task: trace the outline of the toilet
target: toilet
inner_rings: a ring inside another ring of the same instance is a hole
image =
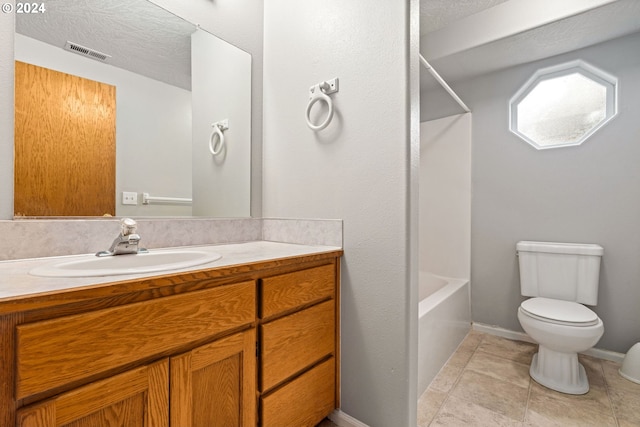
[[[530,376],[538,383],[548,388],[567,394],[586,394],[590,388],[584,367],[578,362],[578,353],[588,350],[598,342],[604,331],[603,323],[597,314],[583,304],[594,306],[597,304],[600,262],[604,250],[601,246],[594,244],[578,244],[522,241],[517,243],[517,253],[519,259],[521,294],[529,298],[521,303],[517,315],[522,328],[539,346],[538,352],[533,356],[530,368]]]

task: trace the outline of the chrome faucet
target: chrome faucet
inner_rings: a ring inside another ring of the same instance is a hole
[[[146,253],[149,250],[139,247],[139,242],[141,239],[140,235],[136,233],[137,225],[136,221],[130,218],[123,218],[121,221],[121,232],[114,240],[109,250],[96,253],[98,257],[128,254]]]

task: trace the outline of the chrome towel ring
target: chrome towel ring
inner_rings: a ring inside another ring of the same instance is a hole
[[[225,145],[225,139],[223,131],[228,130],[228,118],[219,122],[213,123],[212,126],[213,129],[209,139],[209,150],[212,155],[216,156],[221,153]],[[217,144],[214,142],[216,135],[218,138]]]
[[[306,109],[306,120],[309,128],[315,131],[321,130],[327,127],[333,118],[334,110],[332,99],[327,95],[338,92],[338,77],[330,80],[321,82],[315,85],[310,88],[310,99]],[[317,103],[323,101],[327,104],[327,106],[329,111],[324,121],[318,124],[313,123],[310,116],[312,107]]]

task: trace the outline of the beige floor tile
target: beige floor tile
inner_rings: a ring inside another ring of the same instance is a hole
[[[453,397],[449,397],[438,413],[430,426],[432,427],[439,426],[455,427],[459,426],[496,427],[518,427],[523,424],[499,413],[485,408],[479,405],[460,399]]]
[[[538,426],[551,425],[574,426],[595,426],[602,427],[611,426],[615,427],[616,425],[605,386],[592,385],[588,393],[583,395],[572,395],[556,392],[540,385],[532,381],[527,411],[525,419],[525,425]]]
[[[611,361],[606,360],[602,360],[601,362],[605,379],[607,386],[611,389],[616,389],[627,390],[631,392],[637,392],[640,388],[640,384],[635,383],[626,379],[619,374],[619,370],[622,364]]]
[[[479,346],[486,334],[477,331],[471,330],[467,335],[459,346],[457,351],[469,351],[473,352]]]
[[[609,395],[614,412],[619,421],[623,420],[631,425],[640,426],[640,386],[637,391],[629,388],[609,388]]]
[[[605,380],[601,360],[594,357],[583,355],[579,355],[579,362],[584,366],[590,385],[605,385]]]
[[[458,349],[450,358],[447,362],[447,366],[452,366],[460,368],[464,368],[467,364],[475,352],[469,350],[463,349]]]
[[[480,406],[508,417],[516,421],[523,421],[528,393],[528,389],[509,382],[470,370],[465,370],[459,380],[450,394],[450,396],[461,399]]]
[[[588,394],[577,396],[564,394],[545,388],[529,378],[528,373],[531,358],[537,350],[537,345],[505,339],[472,330],[454,355],[432,383],[419,402],[419,426],[520,426],[533,427],[610,426],[627,427],[640,427],[640,385],[627,380],[619,375],[620,364],[583,355],[578,356],[589,376],[590,390]]]
[[[418,412],[417,417],[418,423],[418,427],[427,427],[431,422],[442,405],[447,396],[447,394],[435,390],[427,389],[418,400]]]
[[[477,349],[524,364],[530,365],[532,357],[537,351],[537,345],[535,344],[519,341],[510,340],[508,339],[491,335],[486,335]]]
[[[465,368],[480,373],[502,380],[510,382],[525,388],[528,388],[530,380],[529,371],[529,365],[524,364],[511,360],[496,356],[479,349],[473,356]]]
[[[429,388],[440,392],[447,393],[452,389],[462,372],[463,371],[463,367],[446,364],[432,381],[429,386]]]

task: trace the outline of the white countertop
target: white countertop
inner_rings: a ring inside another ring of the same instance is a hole
[[[39,277],[28,274],[32,269],[46,264],[92,256],[93,254],[0,261],[0,301],[13,298],[62,290],[66,290],[107,283],[158,276],[181,272],[193,271],[286,258],[296,256],[310,255],[336,251],[343,248],[332,246],[317,246],[261,241],[215,245],[180,247],[183,249],[194,248],[205,251],[215,252],[223,256],[219,260],[189,268],[161,271],[152,273],[71,278],[61,277]],[[152,252],[165,250],[163,249],[151,249]],[[169,250],[178,248],[165,248]]]

